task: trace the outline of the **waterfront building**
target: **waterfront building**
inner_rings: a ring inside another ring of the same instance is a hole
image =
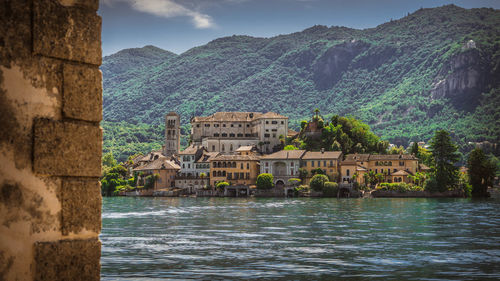
[[[309,173],[304,183],[308,183],[311,178],[312,178],[314,170],[321,169],[325,175],[327,175],[331,181],[339,182],[340,171],[339,164],[342,159],[342,151],[326,151],[322,150],[318,152],[307,151],[302,157],[301,167]]]
[[[220,154],[210,159],[210,182],[211,186],[215,186],[217,182],[225,181],[233,185],[243,185],[247,186],[255,184],[259,171],[259,162],[260,158],[256,153],[238,152],[235,154]]]
[[[144,186],[146,183],[147,177],[152,175],[157,178],[154,183],[153,190],[157,190],[174,187],[174,182],[176,174],[180,170],[180,166],[176,163],[168,158],[164,156],[157,155],[153,155],[153,159],[150,161],[133,169],[134,172],[137,176],[137,186]]]
[[[218,112],[209,116],[203,117],[198,116],[191,119],[191,136],[194,145],[201,145],[211,152],[219,152],[225,154],[236,154],[236,150],[242,146],[257,146],[262,153],[269,153],[281,149],[281,141],[288,135],[288,117],[272,112],[263,113],[257,112]]]
[[[282,187],[288,184],[288,180],[291,178],[299,178],[299,170],[302,156],[307,152],[304,150],[282,150],[277,152],[267,155],[261,157],[260,169],[260,173],[269,173],[273,175],[274,179],[274,183],[276,187]]]
[[[409,182],[408,175],[413,175],[421,170],[417,159],[414,155],[404,154],[370,155],[372,154],[349,154],[344,161],[341,162],[341,182],[352,182],[352,176],[356,173],[356,181],[361,184],[364,184],[364,174],[372,171],[376,174],[379,173],[384,175],[384,180],[388,182]]]

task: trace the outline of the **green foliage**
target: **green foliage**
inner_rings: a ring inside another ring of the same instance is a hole
[[[216,183],[216,188],[219,190],[223,190],[225,187],[230,185],[229,183],[224,181],[219,181],[221,182]]]
[[[144,188],[146,189],[150,189],[154,188],[155,183],[159,177],[159,175],[157,174],[153,174],[145,177],[144,184]]]
[[[126,180],[127,172],[126,168],[120,165],[116,165],[112,167],[106,167],[106,169],[103,169],[103,174],[101,178],[101,194],[104,196],[110,196],[115,195],[117,190],[121,189],[125,186],[127,186],[128,181]],[[108,155],[107,159],[109,160],[110,158]],[[109,163],[113,163],[113,161],[109,161]]]
[[[419,191],[423,191],[424,189],[423,187],[415,185],[404,183],[381,183],[377,188],[377,190],[391,191],[395,191],[405,193],[403,192]]]
[[[293,186],[298,186],[302,181],[301,179],[297,178],[290,178],[288,181],[289,184]]]
[[[434,166],[434,174],[437,185],[437,190],[441,191],[445,191],[455,186],[458,179],[458,168],[454,165],[459,161],[459,156],[457,152],[457,146],[453,142],[448,132],[444,130],[438,130],[435,134],[430,143]]]
[[[401,19],[389,22],[370,29],[360,30],[341,27],[316,26],[299,32],[268,38],[257,38],[246,36],[233,36],[218,39],[178,55],[149,46],[144,48],[124,50],[104,58],[101,68],[103,72],[104,152],[112,151],[119,161],[125,161],[123,157],[139,152],[145,153],[162,146],[164,114],[170,111],[177,111],[181,116],[183,134],[188,135],[189,119],[194,115],[208,115],[220,110],[263,111],[277,111],[290,117],[290,127],[296,130],[303,126],[300,121],[310,116],[314,109],[344,115],[349,114],[370,125],[372,130],[384,140],[406,146],[409,141],[428,141],[436,129],[445,128],[453,132],[452,139],[462,146],[469,141],[482,141],[499,142],[500,121],[500,88],[499,84],[500,40],[500,11],[492,9],[465,9],[451,5],[430,9],[422,9]],[[461,78],[463,69],[477,70],[486,83],[474,88],[443,95],[434,95],[431,90],[437,80]],[[341,149],[344,153],[368,147],[370,151],[384,151],[354,140],[348,142],[343,135],[344,142],[332,143],[327,149]],[[463,44],[472,38],[478,48],[462,51]],[[472,62],[459,68],[453,68],[457,61]],[[324,120],[328,121],[331,116],[325,113]],[[336,68],[327,63],[335,60]],[[184,137],[183,146],[188,143]]]
[[[272,174],[266,173],[261,173],[263,174],[259,174],[256,181],[256,185],[258,189],[267,190],[265,189],[270,189],[274,187],[274,178]]]
[[[284,148],[284,150],[297,150],[298,148],[293,145],[286,145]]]
[[[316,168],[311,170],[311,174],[312,176],[320,174],[323,175],[325,174],[325,171],[323,169],[319,168]]]
[[[109,153],[104,154],[102,158],[102,165],[105,166],[109,167],[113,167],[117,165],[117,161],[115,160],[112,152],[107,152]]]
[[[469,178],[469,182],[472,187],[472,191],[471,193],[473,197],[487,197],[488,193],[487,190],[488,186],[492,186],[493,180],[495,176],[496,172],[496,164],[490,158],[489,160],[481,148],[476,148],[470,153],[468,158],[467,163]]]
[[[324,187],[324,184],[329,181],[328,177],[325,175],[321,174],[317,174],[311,178],[310,185],[311,188],[315,191],[323,191]]]
[[[299,168],[299,177],[302,181],[306,179],[309,173],[308,170],[307,170],[303,168]]]
[[[325,196],[332,197],[336,197],[338,192],[338,184],[335,182],[325,182],[323,188],[323,195]]]

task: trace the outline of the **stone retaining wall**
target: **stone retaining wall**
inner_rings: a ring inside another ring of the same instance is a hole
[[[463,190],[455,190],[443,192],[416,191],[407,192],[389,191],[379,190],[371,192],[371,196],[378,198],[384,197],[407,198],[462,198],[466,196]]]

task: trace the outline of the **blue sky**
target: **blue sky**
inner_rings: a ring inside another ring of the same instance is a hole
[[[152,45],[179,54],[193,47],[203,45],[216,38],[234,35],[247,35],[259,37],[268,37],[300,31],[317,24],[329,26],[345,26],[360,29],[374,27],[392,19],[397,19],[422,7],[427,8],[451,4],[466,8],[485,7],[500,8],[500,0],[468,0],[456,1],[434,0],[276,0],[101,0],[99,12],[103,19],[102,36],[103,55],[109,55],[122,49]]]

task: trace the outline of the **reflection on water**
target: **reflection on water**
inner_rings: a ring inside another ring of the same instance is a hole
[[[291,280],[331,279],[396,279],[401,280],[500,279],[500,200],[474,201],[463,199],[354,199],[349,200],[300,198],[296,199],[174,198],[132,198],[103,198],[102,261],[102,280],[191,279],[256,279],[261,278]]]

